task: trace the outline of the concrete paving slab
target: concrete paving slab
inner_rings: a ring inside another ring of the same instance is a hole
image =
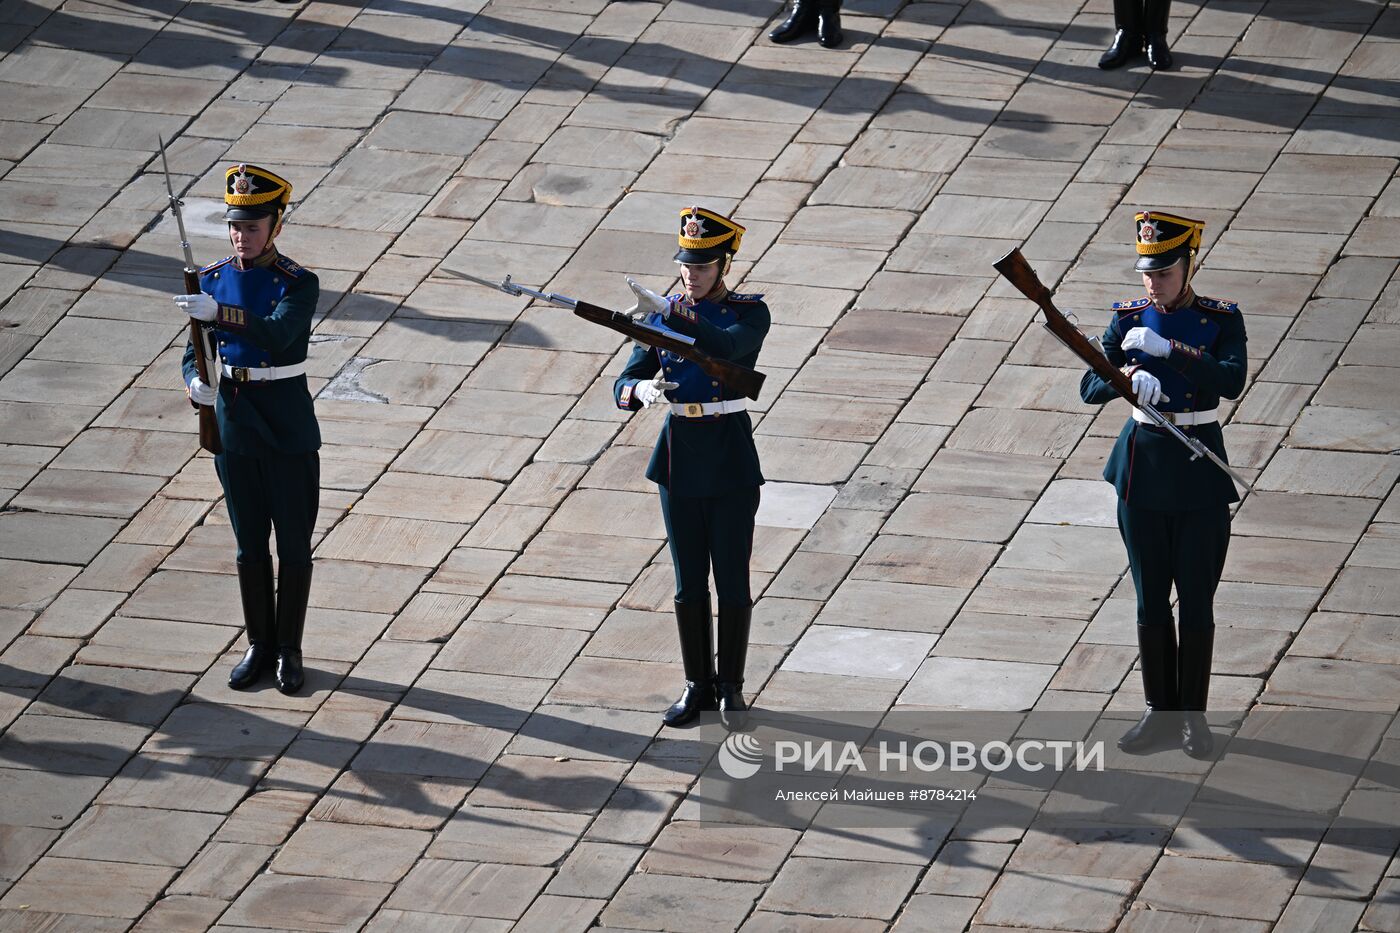
[[[1055,673],[1050,665],[1019,662],[986,661],[958,658],[932,657],[923,663],[900,697],[900,705],[944,709],[1029,709]]]
[[[671,890],[678,882],[661,874],[633,874],[601,915],[602,921],[609,926],[625,925],[633,928],[662,927],[693,931],[720,929],[737,930],[763,889],[758,884],[710,879],[687,879],[680,896],[664,899],[657,897],[657,892]]]
[[[1220,916],[1245,915],[1243,919],[1275,920],[1280,916],[1288,898],[1288,892],[1296,881],[1296,869],[1242,862],[1224,862],[1166,856],[1159,862],[1145,884],[1142,896],[1147,903],[1159,905],[1153,909],[1199,910]],[[1232,895],[1231,890],[1240,883],[1249,883],[1256,896],[1244,901]]]
[[[897,632],[821,625],[810,628],[782,664],[785,670],[813,673],[850,673],[859,676],[906,680],[919,665],[936,639],[932,635],[910,632]],[[853,666],[850,658],[857,654],[862,660]]]

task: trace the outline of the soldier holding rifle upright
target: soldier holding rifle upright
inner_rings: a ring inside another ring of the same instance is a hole
[[[1137,754],[1176,740],[1192,757],[1208,757],[1214,745],[1205,718],[1214,635],[1213,598],[1224,567],[1230,535],[1230,504],[1240,499],[1229,473],[1189,449],[1136,407],[1119,435],[1103,475],[1118,491],[1117,516],[1137,594],[1137,631],[1147,711],[1119,741],[1120,749]],[[1113,317],[1101,340],[1107,359],[1130,375],[1135,396],[1224,462],[1226,455],[1217,411],[1220,398],[1237,398],[1244,389],[1247,365],[1245,325],[1239,308],[1232,302],[1197,296],[1190,284],[1204,223],[1166,213],[1146,212],[1136,214],[1136,271],[1141,273],[1147,296],[1113,304]],[[1081,396],[1086,403],[1103,404],[1121,393],[1093,369],[1081,379]],[[1178,600],[1178,630],[1174,630],[1170,601],[1174,584]]]
[[[697,363],[666,351],[637,345],[614,386],[618,407],[633,411],[656,404],[669,405],[669,413],[648,468],[647,477],[658,484],[676,580],[675,607],[686,685],[679,699],[663,714],[666,725],[679,726],[691,721],[703,710],[719,710],[726,725],[738,725],[747,706],[741,692],[751,619],[749,568],[755,519],[763,478],[742,391],[704,372]],[[696,350],[752,368],[771,324],[769,311],[760,296],[731,293],[723,281],[745,229],[719,213],[692,206],[681,213],[678,253],[683,291],[666,299],[627,279],[638,299],[631,315],[695,339]],[[712,567],[717,591],[717,663],[712,651],[712,615],[708,580]]]
[[[215,406],[224,449],[214,457],[237,544],[237,565],[248,647],[228,679],[232,689],[247,689],[274,663],[277,689],[291,695],[304,683],[301,644],[312,573],[311,538],[318,510],[320,433],[304,371],[311,325],[319,294],[318,276],[280,254],[274,244],[292,191],[289,183],[266,169],[244,164],[226,169],[226,217],[234,255],[200,269],[198,293],[176,296],[175,303],[193,319],[210,324],[216,333],[220,376],[216,389],[198,376],[194,343],[187,345],[183,363],[184,378],[192,403]],[[275,525],[279,563],[275,597],[269,537]]]

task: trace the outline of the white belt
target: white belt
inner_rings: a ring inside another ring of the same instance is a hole
[[[1205,411],[1181,413],[1159,412],[1165,420],[1177,426],[1189,426],[1216,422],[1218,418],[1218,407]],[[1153,420],[1139,409],[1133,408],[1132,417],[1139,422],[1149,424],[1156,424]]]
[[[222,373],[224,377],[240,382],[281,380],[302,375],[306,372],[306,362],[302,362],[281,366],[237,367],[222,362]]]
[[[747,399],[736,399],[717,402],[691,403],[684,403],[670,402],[671,413],[680,417],[695,418],[729,413],[746,410],[747,406]]]

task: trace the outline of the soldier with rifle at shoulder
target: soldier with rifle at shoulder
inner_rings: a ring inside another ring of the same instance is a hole
[[[1141,273],[1147,296],[1113,304],[1114,315],[1102,337],[1103,354],[1129,377],[1136,402],[1146,403],[1164,424],[1137,407],[1122,429],[1103,473],[1118,491],[1117,516],[1137,594],[1137,631],[1147,712],[1118,742],[1122,750],[1138,754],[1175,739],[1191,757],[1208,758],[1214,745],[1205,717],[1213,649],[1213,598],[1224,567],[1230,535],[1230,504],[1240,499],[1228,468],[1218,412],[1220,398],[1238,398],[1247,380],[1246,332],[1242,314],[1234,303],[1196,295],[1190,284],[1203,227],[1201,222],[1161,212],[1136,214],[1136,271]],[[1092,368],[1082,378],[1080,392],[1085,403],[1102,404],[1123,393]],[[1178,631],[1174,629],[1170,602],[1173,585],[1178,597]]]
[[[237,544],[237,566],[248,646],[245,656],[231,671],[228,684],[236,690],[251,687],[266,670],[275,667],[276,688],[289,695],[300,689],[304,680],[301,645],[312,574],[311,539],[318,511],[320,433],[305,375],[310,328],[319,295],[318,276],[279,253],[274,244],[292,191],[289,183],[266,169],[244,163],[225,170],[225,213],[234,254],[199,270],[196,292],[175,297],[176,304],[194,320],[209,325],[216,336],[220,377],[215,388],[199,373],[199,352],[191,339],[181,367],[192,404],[214,406],[223,449],[214,458]],[[275,526],[279,564],[275,595],[269,537]]]

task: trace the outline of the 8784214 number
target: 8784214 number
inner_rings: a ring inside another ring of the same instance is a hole
[[[911,801],[975,801],[977,796],[974,789],[914,788],[906,792]]]

